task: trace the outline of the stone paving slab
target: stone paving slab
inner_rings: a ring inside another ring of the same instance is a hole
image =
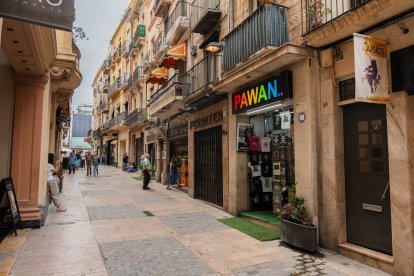
[[[216,275],[212,269],[178,241],[172,237],[160,238],[151,239],[126,241],[100,244],[100,249],[109,275],[119,276],[128,275],[175,275],[179,276],[202,275]]]
[[[119,194],[117,191],[113,190],[82,190],[82,196],[85,197],[93,197],[110,196],[118,196]]]
[[[160,217],[161,220],[172,228],[178,233],[182,235],[197,233],[215,231],[227,229],[229,227],[219,222],[218,222],[216,218],[206,213],[181,213],[183,214],[171,215],[173,216]]]
[[[120,219],[138,217],[142,217],[147,216],[140,210],[136,206],[126,205],[115,205],[113,206],[88,206],[87,208],[90,220],[99,220],[116,219]]]

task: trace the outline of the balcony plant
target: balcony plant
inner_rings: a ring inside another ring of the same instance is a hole
[[[309,0],[306,11],[309,21],[310,25],[310,29],[312,30],[322,25],[325,18],[326,18],[327,14],[331,14],[331,9],[325,6],[322,2],[322,0]]]
[[[317,227],[311,223],[306,211],[304,204],[305,204],[305,198],[296,196],[293,192],[295,191],[295,185],[292,186],[289,192],[289,203],[282,207],[279,216],[281,220],[281,238],[285,243],[304,250],[308,251],[313,252],[317,250]]]

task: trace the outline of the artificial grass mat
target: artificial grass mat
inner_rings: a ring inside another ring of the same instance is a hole
[[[234,218],[227,218],[217,219],[221,222],[248,235],[260,241],[266,241],[275,240],[280,238],[280,233],[279,231],[271,230],[269,229],[253,223],[245,219],[237,217],[232,217]]]
[[[243,217],[244,216],[268,223],[274,225],[280,225],[281,222],[280,221],[277,217],[277,215],[271,211],[245,211],[240,213]]]
[[[134,179],[138,181],[143,181],[143,176],[139,176],[135,177],[131,177]]]

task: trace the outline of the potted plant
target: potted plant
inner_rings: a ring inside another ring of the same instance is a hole
[[[305,199],[301,197],[294,196],[293,200],[292,200],[286,205],[282,207],[280,212],[281,226],[281,239],[286,243],[295,247],[308,251],[313,252],[317,250],[317,227],[311,223],[304,207]]]
[[[322,2],[322,0],[309,0],[306,11],[309,21],[311,30],[312,29],[314,29],[322,25],[326,15],[331,13],[331,9],[326,7],[325,6]]]

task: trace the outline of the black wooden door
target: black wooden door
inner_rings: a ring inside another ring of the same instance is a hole
[[[195,133],[195,169],[194,167],[195,175],[195,198],[203,200],[219,206],[223,206],[223,197],[222,162],[222,127],[220,126],[201,131]]]
[[[388,151],[386,115],[386,109],[384,105],[365,104],[349,105],[344,108],[344,127],[345,161],[347,238],[348,242],[392,255],[390,197],[389,180]]]

